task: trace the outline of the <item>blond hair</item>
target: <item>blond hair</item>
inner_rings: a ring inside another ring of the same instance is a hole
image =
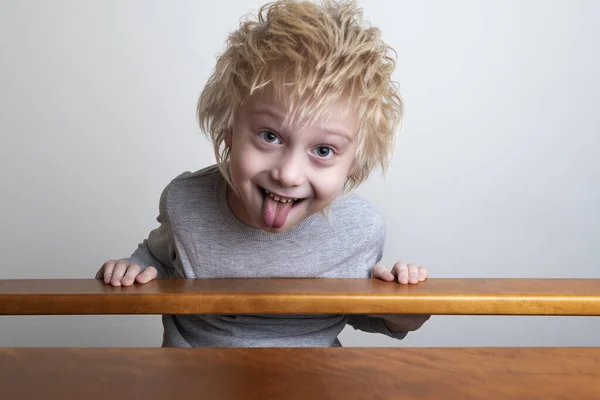
[[[238,112],[249,97],[270,83],[277,92],[284,89],[289,110],[288,122],[310,116],[314,118],[325,113],[338,101],[348,99],[355,105],[354,111],[359,113],[359,127],[354,165],[344,187],[351,190],[361,184],[378,165],[386,172],[390,161],[396,132],[402,119],[403,107],[396,83],[390,78],[396,63],[394,50],[382,41],[379,29],[363,25],[362,12],[353,1],[337,2],[326,0],[320,6],[307,1],[281,0],[262,6],[255,17],[250,16],[241,22],[239,29],[230,34],[225,51],[218,57],[214,73],[209,79],[198,101],[197,114],[201,128],[213,142],[217,162],[225,178],[230,182],[227,166],[230,154],[225,142],[233,127]]]

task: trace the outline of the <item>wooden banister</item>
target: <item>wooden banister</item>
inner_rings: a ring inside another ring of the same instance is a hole
[[[381,313],[459,315],[578,315],[583,316],[600,315],[600,279],[456,279],[432,278],[418,285],[403,285],[368,279],[181,279],[156,280],[146,284],[127,287],[112,287],[92,279],[72,279],[0,280],[0,315],[123,314],[377,314]]]

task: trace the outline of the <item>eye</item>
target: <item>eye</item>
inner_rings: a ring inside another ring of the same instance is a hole
[[[320,158],[326,159],[330,158],[335,154],[333,149],[331,147],[327,146],[317,146],[312,152]]]
[[[267,130],[261,130],[258,135],[261,139],[268,143],[278,144],[282,143],[281,142],[278,136],[274,132]]]

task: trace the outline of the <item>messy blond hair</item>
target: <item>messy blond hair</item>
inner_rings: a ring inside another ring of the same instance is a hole
[[[197,114],[201,128],[213,142],[217,162],[225,178],[230,182],[227,166],[230,153],[225,141],[232,131],[238,112],[249,97],[269,84],[279,93],[285,88],[285,100],[289,106],[288,123],[302,119],[315,118],[328,112],[336,102],[348,99],[356,107],[352,110],[359,113],[359,127],[354,165],[344,187],[349,190],[359,186],[378,165],[386,172],[393,150],[395,134],[401,122],[403,107],[396,83],[390,78],[395,66],[395,52],[381,40],[378,28],[363,26],[362,12],[353,1],[340,1],[324,0],[321,6],[307,1],[280,0],[262,6],[255,17],[250,16],[241,22],[239,29],[230,34],[225,51],[218,57],[214,73],[209,79],[198,101]]]

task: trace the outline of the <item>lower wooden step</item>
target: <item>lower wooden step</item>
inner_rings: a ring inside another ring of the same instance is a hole
[[[455,399],[467,400],[548,399],[600,400],[600,348],[344,348],[322,349],[146,349],[118,348],[1,348],[0,353],[0,396],[3,400],[22,399],[66,400],[135,399],[153,400],[197,398],[202,399],[305,399],[310,400],[387,399],[410,400]]]

